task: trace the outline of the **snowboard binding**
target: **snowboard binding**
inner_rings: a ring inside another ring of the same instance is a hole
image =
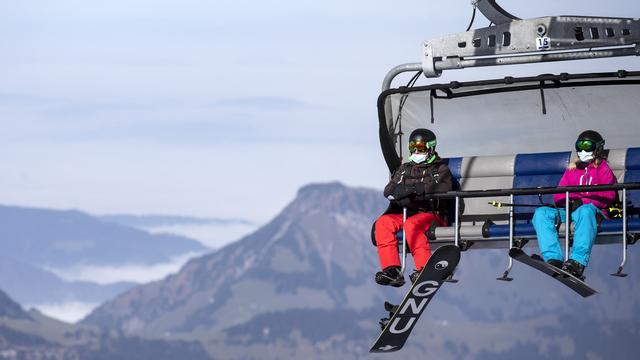
[[[385,311],[389,312],[389,316],[384,318],[380,319],[379,324],[381,326],[381,330],[384,330],[390,320],[393,316],[395,312],[397,312],[399,305],[395,305],[387,301],[385,301],[384,306]]]

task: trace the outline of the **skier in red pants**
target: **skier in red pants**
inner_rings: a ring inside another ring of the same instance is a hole
[[[409,161],[401,165],[393,174],[391,180],[384,189],[384,195],[390,200],[391,204],[388,210],[376,220],[374,231],[378,254],[382,271],[376,272],[375,281],[381,285],[402,286],[405,282],[401,270],[396,233],[403,228],[403,208],[407,208],[407,218],[404,224],[404,229],[406,240],[413,257],[416,271],[410,275],[411,282],[415,279],[432,254],[425,233],[434,221],[437,225],[444,225],[444,221],[437,212],[437,200],[425,199],[425,194],[450,191],[452,187],[452,176],[448,167],[439,157],[435,150],[436,143],[436,136],[431,130],[419,128],[413,131],[409,139]]]

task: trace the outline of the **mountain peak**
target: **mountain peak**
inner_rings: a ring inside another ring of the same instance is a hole
[[[357,188],[349,187],[340,182],[336,181],[327,183],[313,183],[300,188],[296,197],[282,213],[293,215],[307,214],[311,212],[340,213],[356,213],[361,214],[369,218],[374,218],[383,212],[387,200],[383,200],[382,192],[373,189],[365,188]]]
[[[298,196],[303,196],[311,194],[318,192],[332,192],[343,191],[348,188],[342,183],[338,181],[332,181],[334,182],[320,183],[311,183],[301,187],[298,191]]]

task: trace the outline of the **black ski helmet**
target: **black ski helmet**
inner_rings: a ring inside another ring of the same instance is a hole
[[[425,128],[420,128],[413,130],[409,137],[409,143],[410,153],[414,148],[411,144],[422,143],[428,149],[434,150],[436,145],[436,135],[432,131]]]
[[[590,151],[594,152],[594,156],[601,155],[604,149],[605,140],[603,138],[597,131],[591,130],[586,130],[581,133],[578,137],[576,141],[576,151],[582,151],[580,150]],[[589,142],[593,143],[592,149],[587,149],[583,146],[581,146],[581,142]]]

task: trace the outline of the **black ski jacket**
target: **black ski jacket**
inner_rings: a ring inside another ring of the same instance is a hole
[[[386,186],[384,190],[384,196],[391,201],[391,205],[385,213],[397,213],[402,212],[402,208],[406,207],[411,213],[433,211],[438,211],[438,202],[431,199],[425,199],[425,195],[433,193],[446,192],[452,190],[452,175],[450,170],[446,164],[438,157],[435,161],[429,164],[425,162],[418,164],[411,162],[404,163],[393,173],[390,181]]]

